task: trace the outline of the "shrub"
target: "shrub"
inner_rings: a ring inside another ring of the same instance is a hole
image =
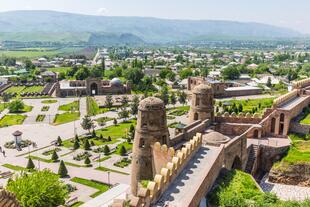
[[[58,136],[57,140],[57,144],[58,146],[62,146],[62,140],[60,136]]]
[[[68,172],[64,162],[62,161],[61,160],[58,172],[58,175],[61,177],[59,178],[64,178],[68,176]]]
[[[120,155],[122,156],[126,156],[127,152],[126,148],[122,145],[120,151]]]
[[[110,150],[108,145],[105,145],[104,148],[104,154],[107,155],[110,153]]]
[[[86,164],[86,166],[90,166],[91,161],[90,160],[88,156],[87,156],[84,161],[84,164]]]
[[[75,150],[79,149],[80,145],[78,139],[75,139],[73,147],[74,151]]]
[[[59,157],[58,156],[56,152],[56,150],[54,150],[52,155],[51,160],[53,160],[55,163],[57,161]]]
[[[27,169],[29,169],[30,170],[35,168],[35,166],[31,158],[32,157],[29,157],[28,162],[26,168]]]
[[[84,149],[87,150],[91,150],[89,141],[88,140],[87,138],[84,143]]]

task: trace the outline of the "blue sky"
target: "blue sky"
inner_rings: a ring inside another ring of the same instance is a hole
[[[0,0],[0,11],[21,10],[52,10],[86,14],[95,15],[124,16],[146,16],[175,19],[209,19],[232,20],[247,22],[257,22],[270,24],[294,29],[306,33],[310,33],[310,0]]]

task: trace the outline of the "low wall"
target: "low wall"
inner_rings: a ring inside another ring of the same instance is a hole
[[[297,122],[292,121],[290,124],[290,129],[289,127],[290,132],[292,132],[307,135],[305,134],[310,134],[310,125],[305,124],[301,124]]]
[[[240,135],[247,131],[252,126],[251,124],[247,124],[231,123],[221,123],[215,126],[215,130],[221,133],[229,136],[233,136]]]

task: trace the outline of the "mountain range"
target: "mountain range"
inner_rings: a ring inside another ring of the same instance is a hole
[[[181,20],[163,19],[148,17],[128,17],[106,16],[97,16],[67,13],[52,11],[28,11],[13,11],[0,13],[0,41],[40,41],[63,42],[84,42],[92,44],[115,44],[119,43],[124,44],[131,43],[135,44],[140,43],[160,43],[216,39],[264,39],[287,38],[293,38],[304,37],[304,35],[294,30],[260,23],[211,20]]]

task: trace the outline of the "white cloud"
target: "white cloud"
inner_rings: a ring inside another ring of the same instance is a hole
[[[108,11],[106,8],[99,8],[97,11],[97,15],[99,15],[103,16],[107,15]]]
[[[27,10],[33,10],[33,7],[29,5],[28,5],[24,8]]]

